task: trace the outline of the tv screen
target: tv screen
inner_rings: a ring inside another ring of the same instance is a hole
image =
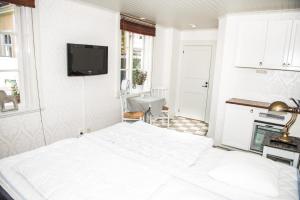
[[[68,76],[83,76],[92,75],[107,74],[108,70],[108,47],[106,46],[83,45],[81,44],[69,44],[68,42],[67,46],[68,70]]]

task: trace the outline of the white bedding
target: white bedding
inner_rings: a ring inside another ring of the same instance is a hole
[[[91,144],[88,140],[82,139],[79,141],[64,145],[57,148],[49,147],[46,152],[41,153],[14,166],[15,171],[21,175],[46,199],[54,200],[69,199],[75,200],[86,199],[105,199],[109,200],[120,199],[130,199],[134,200],[143,199],[147,199],[158,187],[169,179],[169,175],[159,172],[139,163],[121,157],[111,152],[104,148]]]
[[[228,185],[219,181],[215,180],[208,175],[208,172],[216,166],[217,166],[227,152],[216,148],[212,148],[209,150],[199,158],[197,163],[189,168],[189,169],[184,171],[180,171],[176,176],[181,178],[209,191],[222,195],[232,200],[290,200],[299,200],[298,194],[297,179],[297,169],[283,164],[277,163],[280,168],[279,181],[278,179],[279,187],[279,196],[275,197],[265,196],[260,194],[256,194],[248,191],[241,188]]]
[[[5,159],[0,162],[0,171],[3,179],[14,188],[13,197],[16,199],[40,199],[59,200],[70,199],[74,200],[79,199],[87,199],[144,200],[175,199],[185,199],[189,200],[203,198],[210,200],[225,200],[221,196],[213,194],[194,185],[186,182],[179,179],[136,160],[139,156],[135,157],[130,151],[122,150],[118,146],[104,141],[102,145],[91,142],[91,138],[87,137],[83,137],[79,139],[71,139],[62,141],[41,149],[18,156]],[[166,192],[175,188],[177,190],[172,192]],[[117,154],[122,152],[122,156]],[[125,157],[126,152],[129,154]],[[16,195],[19,193],[23,195]]]
[[[27,152],[0,160],[0,184],[10,195],[13,199],[18,200],[44,200],[44,198],[19,174],[14,170],[13,171],[13,167],[17,164],[45,151],[48,147],[42,147],[35,150]],[[67,143],[69,143],[78,140],[76,139],[66,139],[68,140],[63,140],[55,143],[50,146],[63,146]]]
[[[296,169],[283,165],[280,175],[279,185],[280,193],[277,198],[271,198],[261,195],[253,194],[241,189],[224,184],[212,179],[208,175],[208,171],[217,165],[226,152],[212,147],[212,141],[204,137],[196,136],[158,128],[139,122],[134,124],[127,124],[121,123],[85,136],[79,139],[69,139],[26,153],[0,160],[0,184],[17,200],[22,199],[39,200],[48,199],[52,200],[73,199],[80,199],[149,200],[227,200],[268,200],[272,199],[279,200],[298,200]]]
[[[213,143],[212,139],[206,137],[189,134],[183,134],[176,131],[160,128],[141,122],[137,122],[133,124],[120,123],[105,129],[103,129],[87,136],[92,141],[96,143],[99,142],[102,146],[104,141],[110,143],[134,153],[148,159],[148,161],[152,161],[168,167],[187,167],[195,163],[200,155],[212,147]]]

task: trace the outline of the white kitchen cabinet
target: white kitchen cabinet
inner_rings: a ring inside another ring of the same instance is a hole
[[[238,34],[235,63],[235,66],[239,67],[271,69],[300,71],[300,20],[284,19],[271,19],[267,20],[259,20],[243,21],[238,24]]]
[[[262,68],[269,69],[281,69],[287,67],[288,67],[287,59],[288,57],[289,47],[292,28],[292,20],[272,20],[268,22],[266,39],[265,46],[264,56],[262,62]]]
[[[265,44],[267,29],[267,21],[265,20],[253,20],[249,21],[245,21],[239,24],[238,27],[238,39],[236,51],[236,56],[235,65],[239,67],[252,67],[257,68],[261,66],[262,64],[264,54]]]
[[[300,20],[295,20],[293,23],[292,34],[291,38],[291,42],[289,52],[288,59],[287,64],[288,62],[288,68],[293,68],[296,70],[300,70]]]
[[[225,145],[245,150],[249,150],[250,148],[252,133],[253,128],[253,124],[255,116],[254,109],[250,107],[231,104],[227,104],[226,107],[224,126],[222,138],[222,144]]]

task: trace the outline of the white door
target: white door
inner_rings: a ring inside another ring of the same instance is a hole
[[[262,66],[263,59],[265,46],[265,42],[267,30],[267,21],[265,20],[255,20],[251,21],[246,21],[239,24],[238,29],[238,39],[236,51],[236,56],[235,65],[239,67],[251,67],[258,68]]]
[[[295,20],[293,26],[291,41],[290,49],[289,54],[288,63],[288,67],[293,67],[298,69],[295,70],[300,70],[300,20]]]
[[[212,46],[207,45],[193,46],[188,46],[184,46],[184,50],[182,64],[181,69],[180,98],[179,107],[178,111],[181,116],[202,120],[204,121],[206,113],[207,103],[209,77],[209,73],[211,65],[212,55]]]
[[[266,39],[266,44],[263,62],[263,68],[277,69],[281,69],[287,67],[287,62],[286,64],[289,49],[289,45],[291,34],[292,20],[270,20],[268,24],[268,27]]]

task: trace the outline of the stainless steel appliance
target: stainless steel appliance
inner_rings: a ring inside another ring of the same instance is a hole
[[[250,148],[252,151],[261,152],[263,151],[263,145],[262,145],[265,135],[274,136],[281,136],[282,133],[281,133],[284,126],[284,125],[267,122],[263,121],[256,120],[254,121],[253,130],[251,144]]]

